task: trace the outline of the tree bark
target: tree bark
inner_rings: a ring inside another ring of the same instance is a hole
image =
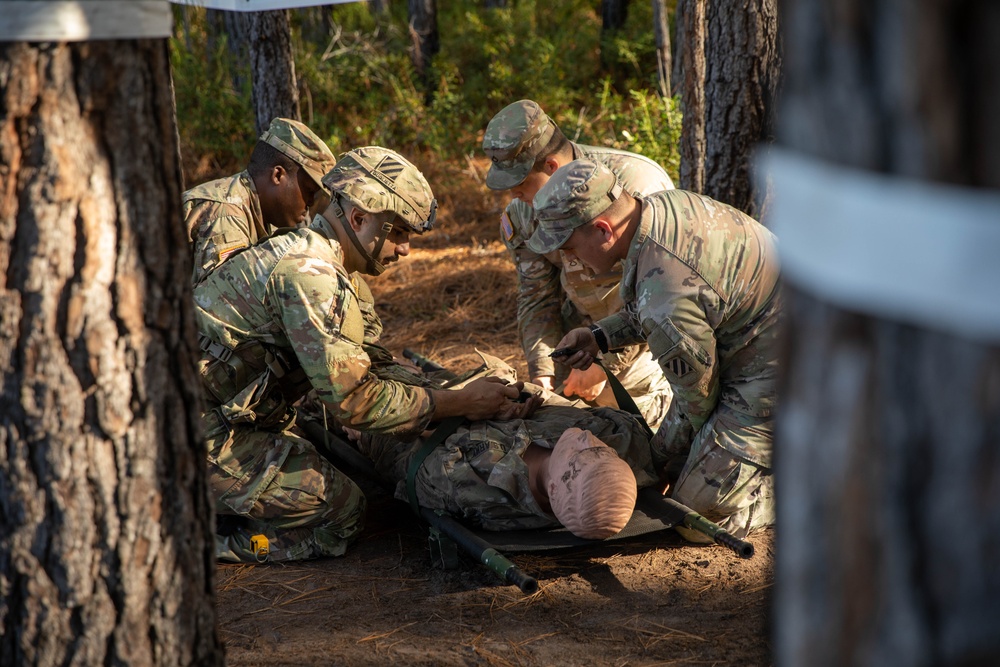
[[[773,141],[773,114],[779,79],[779,65],[777,0],[711,0],[708,4],[705,49],[705,117],[704,194],[758,217],[764,204],[763,197],[756,193],[753,165],[754,151],[758,144]]]
[[[628,7],[628,0],[601,0],[602,36],[611,31],[619,30],[624,26],[627,19]]]
[[[660,96],[665,98],[671,96],[671,87],[670,78],[672,66],[671,57],[671,46],[669,30],[669,25],[665,0],[652,0],[654,31],[656,47],[658,89]]]
[[[291,34],[287,10],[246,13],[248,48],[250,56],[252,83],[252,95],[258,136],[268,128],[272,119],[278,117],[300,120],[299,96],[291,44]]]
[[[437,17],[436,0],[408,0],[409,26],[412,44],[411,57],[416,71],[427,87],[429,96],[432,87],[430,79],[430,62],[439,51],[440,47]]]
[[[369,9],[371,13],[377,16],[388,14],[390,10],[389,0],[368,0]]]
[[[680,145],[680,156],[679,185],[681,189],[701,193],[704,187],[705,133],[705,32],[706,0],[681,0],[678,4],[678,33],[683,33],[682,50],[679,58],[681,65],[681,104],[683,116]]]
[[[776,655],[778,665],[988,665],[1000,654],[1000,577],[995,558],[1000,514],[1000,348],[847,310],[804,292],[792,292],[787,303],[788,328],[781,363],[784,370],[775,451],[778,491]],[[787,147],[848,168],[1000,190],[1000,41],[1000,8],[990,0],[956,3],[941,0],[901,3],[878,0],[838,3],[804,0],[783,5],[783,38],[786,51],[779,140]]]
[[[0,665],[223,665],[223,650],[215,629],[212,514],[198,425],[199,401],[189,252],[180,210],[181,179],[167,40],[146,40],[0,45],[0,458]]]

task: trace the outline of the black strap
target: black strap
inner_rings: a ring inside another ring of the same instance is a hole
[[[602,367],[606,374],[617,403],[620,409],[630,412],[639,422],[649,437],[653,438],[653,432],[643,417],[634,400],[615,375],[599,361],[595,360],[595,362]]]
[[[427,457],[435,448],[446,440],[465,420],[465,416],[454,416],[442,421],[430,436],[426,438],[415,454],[408,467],[406,481],[407,497],[411,508],[418,516],[422,516],[420,506],[417,498],[415,481],[417,473]]]

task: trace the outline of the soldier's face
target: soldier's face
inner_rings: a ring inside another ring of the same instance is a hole
[[[617,261],[609,251],[610,240],[603,230],[591,223],[578,227],[560,249],[566,254],[575,257],[586,266],[596,273],[604,273],[609,271],[613,268]]]
[[[299,169],[293,174],[277,166],[272,173],[271,186],[267,193],[261,191],[261,208],[266,222],[273,227],[291,227],[309,224],[309,208],[321,191],[303,169]]]
[[[510,189],[511,197],[519,199],[530,206],[537,192],[548,182],[550,175],[542,171],[531,171],[522,183]]]
[[[388,233],[380,252],[380,256],[375,258],[379,263],[386,265],[395,262],[409,254],[410,250],[409,244],[410,230],[398,224],[393,224],[392,230]],[[356,232],[359,239],[370,254],[374,252],[381,229],[381,223],[374,214],[365,214],[360,229]]]

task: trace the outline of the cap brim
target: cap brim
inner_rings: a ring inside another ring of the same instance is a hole
[[[556,232],[548,232],[544,234],[540,233],[540,227],[529,237],[526,242],[527,247],[533,252],[540,255],[548,254],[562,247],[573,233],[574,229],[563,230]]]
[[[323,184],[322,180],[326,173],[321,173],[317,170],[304,166],[300,166],[303,169],[322,191],[328,194],[330,193],[329,188]]]
[[[508,190],[522,183],[530,172],[533,165],[532,161],[523,165],[519,165],[509,169],[499,169],[496,164],[491,165],[485,180],[487,187],[493,190]]]

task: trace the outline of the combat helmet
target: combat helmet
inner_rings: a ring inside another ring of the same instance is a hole
[[[373,253],[369,253],[358,240],[336,200],[336,195],[344,197],[359,209],[372,213],[389,211],[395,214],[397,221],[415,234],[422,234],[432,229],[436,221],[437,202],[428,183],[417,167],[395,151],[376,146],[368,146],[354,149],[340,156],[335,167],[323,177],[323,185],[335,196],[331,205],[352,242],[368,262],[368,272],[373,275],[379,275],[386,268],[376,260],[393,225],[392,221],[383,223]]]

